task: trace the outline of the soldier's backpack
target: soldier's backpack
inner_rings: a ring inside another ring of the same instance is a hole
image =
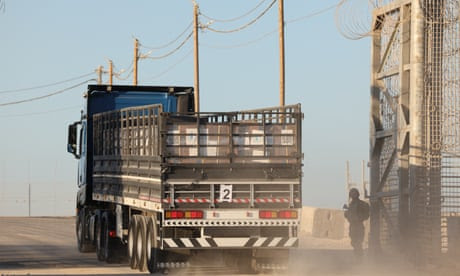
[[[362,221],[364,221],[368,219],[369,217],[369,204],[367,202],[360,200],[359,203],[358,208],[359,212],[359,216]]]

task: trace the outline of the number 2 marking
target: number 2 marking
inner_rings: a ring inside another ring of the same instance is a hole
[[[227,185],[223,184],[225,185],[220,185],[220,200],[223,202],[232,202],[232,185]]]
[[[227,188],[226,187],[223,191],[224,194],[223,199],[226,200],[230,200],[230,190]]]

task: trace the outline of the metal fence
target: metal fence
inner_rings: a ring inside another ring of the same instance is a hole
[[[159,128],[159,118],[162,111],[162,105],[156,104],[144,106],[125,108],[120,110],[101,113],[94,115],[94,131],[95,135],[94,144],[94,156],[129,156],[133,155],[140,156],[158,156],[160,152],[160,146],[158,142],[160,137]]]
[[[425,231],[424,251],[427,257],[436,261],[442,254],[455,255],[458,250],[454,247],[459,244],[451,241],[459,240],[460,230],[458,221],[460,217],[460,124],[460,100],[459,79],[460,75],[459,32],[459,0],[423,0],[422,5],[425,21],[425,63],[424,110],[423,114],[426,167],[424,178],[424,191],[421,195],[421,202],[426,208],[422,227]]]
[[[459,256],[460,236],[460,92],[459,88],[460,74],[459,0],[400,0],[391,2],[376,9],[373,14],[372,45],[371,132],[371,171],[370,196],[372,208],[371,227],[371,245],[374,249],[386,251],[397,248],[402,249],[419,261],[432,263],[451,260]]]
[[[263,208],[288,208],[301,206],[301,161],[303,157],[301,149],[301,122],[303,118],[300,105],[294,105],[236,112],[192,113],[176,113],[162,112],[161,105],[146,105],[101,113],[93,115],[94,138],[93,179],[93,198],[115,203],[123,197],[133,199],[133,204],[138,200],[145,200],[171,207],[198,206],[202,207],[241,208],[265,206]],[[221,197],[220,185],[232,185],[233,198],[227,199]]]

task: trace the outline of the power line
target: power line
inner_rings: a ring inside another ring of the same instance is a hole
[[[21,117],[38,115],[42,115],[46,114],[53,113],[70,110],[81,107],[80,105],[74,105],[76,106],[71,106],[62,108],[44,111],[40,112],[26,113],[21,114],[17,114],[2,116],[0,114],[0,119],[7,118]]]
[[[150,51],[146,54],[139,57],[141,59],[153,59],[155,60],[165,58],[175,53],[176,52],[185,45],[185,44],[192,36],[193,34],[193,30],[181,43],[178,47],[177,47],[171,51],[163,55],[159,56],[151,56],[149,55],[153,52],[151,51]]]
[[[213,45],[205,43],[200,43],[200,45],[211,48],[220,49],[228,49],[244,47],[253,44],[262,40],[278,32],[277,28],[271,31],[266,33],[262,35],[257,38],[241,43],[230,45]],[[302,16],[289,20],[285,21],[286,25],[294,23],[304,20],[309,19],[324,13],[333,9],[339,6],[340,2],[339,0],[339,2],[333,5],[329,6],[325,8],[309,14]]]
[[[255,39],[247,41],[242,43],[230,45],[215,45],[204,43],[200,43],[200,45],[211,48],[220,49],[228,49],[239,48],[247,46],[253,44],[262,40],[269,36],[274,34],[279,31],[277,30],[279,29],[275,29],[262,35]]]
[[[126,80],[133,74],[134,70],[133,65],[134,65],[134,61],[131,61],[130,65],[126,68],[128,69],[120,69],[119,72],[117,72],[111,73],[119,80]],[[128,73],[125,77],[121,77],[121,76],[126,73]],[[113,64],[113,68],[116,69],[117,67],[112,63]]]
[[[324,13],[337,7],[341,4],[341,0],[337,3],[320,10],[307,15],[306,15],[296,18],[286,21],[286,23],[292,23],[304,20],[309,19],[316,16]]]
[[[127,71],[120,71],[120,73],[113,73],[114,76],[119,80],[126,80],[133,74],[134,70],[132,67],[131,69],[125,77],[121,77],[121,75],[125,73]]]
[[[217,22],[229,22],[236,21],[240,19],[245,17],[253,12],[257,9],[264,3],[268,0],[262,0],[253,8],[244,14],[234,18],[226,19],[219,19],[213,18],[204,14],[200,12],[200,15],[209,20]]]
[[[275,3],[278,0],[273,0],[267,8],[254,19],[243,25],[237,28],[229,30],[221,30],[215,29],[211,27],[208,25],[202,28],[210,29],[208,30],[219,33],[231,33],[240,31],[250,26],[256,22],[268,12]]]
[[[72,86],[67,88],[62,89],[52,93],[41,96],[30,98],[22,100],[4,103],[0,103],[0,107],[3,106],[14,105],[27,102],[30,102],[46,98],[56,95],[60,94],[67,91],[82,85],[85,84],[90,81],[97,81],[94,79],[88,79],[90,80],[85,80],[85,81]]]
[[[148,80],[153,80],[158,78],[170,71],[174,68],[181,63],[192,54],[193,50],[192,48],[187,54],[165,70],[158,74],[152,77],[147,79]]]
[[[183,36],[190,28],[193,24],[193,22],[189,22],[191,23],[184,29],[184,31],[179,34],[176,38],[169,42],[165,44],[158,46],[147,46],[141,43],[139,43],[140,46],[144,48],[146,48],[152,50],[157,50],[165,48],[171,45],[179,40],[179,38]]]
[[[123,68],[119,70],[120,71],[112,74],[117,75],[119,76],[125,73],[125,72],[129,72],[129,70],[131,70],[134,64],[134,61],[132,60],[129,66],[125,69]],[[113,62],[112,60],[113,68],[114,70],[118,68],[117,67]]]
[[[94,70],[93,72],[89,73],[83,75],[57,82],[33,87],[24,88],[7,90],[0,91],[0,94],[18,92],[32,90],[37,89],[44,88],[57,85],[60,84],[73,81],[79,79],[90,76],[90,75],[94,74]]]

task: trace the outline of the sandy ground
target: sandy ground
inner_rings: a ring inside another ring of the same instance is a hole
[[[94,253],[81,254],[77,251],[74,232],[75,226],[74,218],[0,218],[0,275],[7,275],[136,275],[141,273],[130,269],[125,265],[111,265],[97,261]],[[320,239],[305,235],[301,240],[300,247],[291,251],[289,271],[284,275],[433,275],[434,270],[430,273],[418,270],[400,259],[391,263],[384,263],[365,257],[361,263],[357,263],[353,256],[352,252],[347,240]],[[170,271],[170,275],[234,275],[237,271],[223,267],[221,262],[215,261],[212,265],[208,260],[202,264],[195,264],[187,269]],[[460,275],[457,271],[443,271],[443,275]]]

